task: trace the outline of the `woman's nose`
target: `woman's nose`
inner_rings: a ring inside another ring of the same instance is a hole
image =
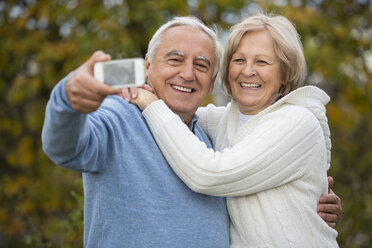
[[[245,76],[249,76],[256,75],[256,71],[255,66],[251,63],[246,63],[245,67],[244,67],[243,71],[242,71]]]

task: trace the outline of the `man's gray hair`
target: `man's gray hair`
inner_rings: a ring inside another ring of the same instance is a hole
[[[221,50],[221,46],[217,36],[216,32],[201,22],[198,18],[191,16],[186,16],[184,17],[176,17],[161,26],[155,33],[149,43],[148,48],[147,55],[146,53],[147,59],[151,62],[153,62],[158,47],[159,47],[163,33],[167,30],[173,27],[180,26],[189,26],[194,28],[199,29],[204,32],[212,39],[214,43],[215,55],[215,60],[214,67],[213,76],[216,76],[218,72],[220,64]]]

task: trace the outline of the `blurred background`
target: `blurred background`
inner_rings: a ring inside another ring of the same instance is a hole
[[[260,1],[230,0],[96,0],[60,0],[42,1],[32,0],[16,1],[0,1],[0,247],[82,247],[83,225],[83,203],[81,175],[54,165],[42,152],[40,139],[45,107],[51,90],[59,80],[86,60],[96,50],[102,50],[112,55],[113,59],[132,57],[144,57],[149,39],[159,26],[174,16],[181,15],[196,15],[209,25],[215,24],[221,29],[220,38],[225,41],[231,25],[260,10],[284,15],[295,24],[301,36],[309,71],[307,82],[319,86],[331,96],[332,101],[326,106],[333,142],[330,174],[335,180],[334,191],[342,198],[343,218],[337,227],[339,247],[372,247],[372,78],[372,2],[368,0],[337,0],[333,1],[315,0],[282,0]],[[210,95],[205,103],[212,102],[219,105],[227,102],[217,86],[214,94]]]

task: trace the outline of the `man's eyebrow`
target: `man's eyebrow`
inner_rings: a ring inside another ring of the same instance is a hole
[[[180,56],[184,56],[184,53],[180,51],[176,50],[172,50],[170,51],[164,56],[167,57],[174,55]]]
[[[205,56],[197,56],[196,55],[195,60],[201,60],[205,62],[210,66],[211,65],[211,61],[209,57]]]
[[[183,56],[183,57],[185,56],[184,52],[177,50],[172,50],[170,51],[164,56],[167,57],[174,55],[179,56]],[[193,59],[196,60],[201,60],[205,62],[210,66],[211,65],[211,61],[209,57],[201,55],[199,56],[197,56]]]

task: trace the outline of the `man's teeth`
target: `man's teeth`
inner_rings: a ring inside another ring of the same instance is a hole
[[[181,86],[172,85],[172,87],[180,91],[187,92],[187,93],[191,93],[192,91],[192,89],[190,88],[181,87]]]
[[[259,84],[251,83],[240,83],[240,85],[244,88],[258,88],[261,86]]]

